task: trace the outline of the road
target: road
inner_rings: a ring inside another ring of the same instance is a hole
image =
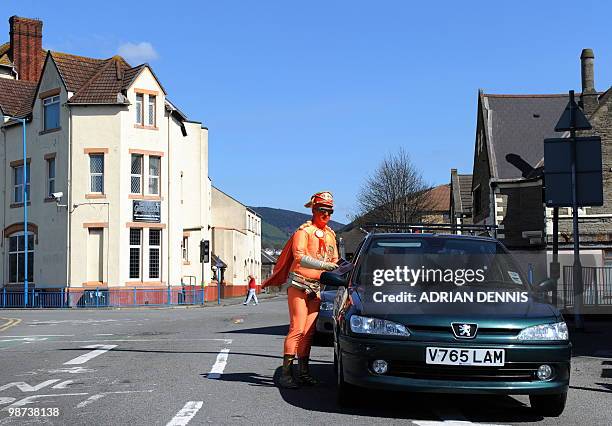
[[[425,394],[365,393],[358,408],[344,409],[336,405],[331,346],[313,347],[313,373],[323,380],[321,386],[297,390],[279,390],[274,383],[281,361],[282,342],[287,329],[286,298],[278,297],[262,301],[259,306],[232,306],[154,309],[0,311],[0,425],[28,424],[80,425],[283,424],[364,424],[467,425],[471,424],[612,425],[612,343],[596,333],[585,338],[602,340],[600,351],[585,351],[573,359],[572,380],[566,411],[560,418],[542,418],[531,411],[526,397],[429,395]],[[39,408],[38,416],[15,417],[15,408]]]

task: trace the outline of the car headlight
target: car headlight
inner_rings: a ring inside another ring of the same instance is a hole
[[[350,321],[351,331],[355,333],[381,335],[410,336],[410,333],[404,325],[390,321],[381,319],[361,316],[357,315],[352,315]]]
[[[523,329],[519,334],[517,338],[518,340],[527,341],[561,341],[570,339],[567,326],[565,322],[557,322],[559,323],[537,325]]]
[[[320,310],[323,311],[328,311],[333,310],[334,303],[332,302],[322,302],[320,305]]]

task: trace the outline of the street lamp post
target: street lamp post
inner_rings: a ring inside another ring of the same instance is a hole
[[[28,307],[28,218],[27,195],[27,169],[28,167],[27,162],[26,139],[26,118],[21,118],[9,116],[4,116],[5,121],[10,119],[22,122],[22,129],[23,133],[22,137],[23,159],[23,175],[22,198],[24,209],[23,221],[24,225],[24,306]]]

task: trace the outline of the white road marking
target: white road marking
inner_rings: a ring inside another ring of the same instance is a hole
[[[115,334],[95,334],[95,336],[112,336]]]
[[[153,390],[146,390],[144,391],[114,391],[95,394],[89,397],[89,398],[82,402],[77,405],[76,408],[83,408],[100,399],[108,395],[113,394],[118,394],[141,393],[147,393],[155,391]]]
[[[230,352],[230,349],[224,347],[217,356],[216,361],[207,377],[207,378],[212,379],[219,379],[221,376],[226,366],[229,352]]]
[[[82,364],[98,356],[103,354],[118,346],[116,345],[90,345],[83,348],[88,349],[96,349],[88,353],[82,355],[64,363],[64,365],[75,365]]]
[[[48,370],[48,373],[52,374],[63,373],[75,374],[84,373],[88,373],[93,372],[96,370],[82,367],[72,367],[70,368],[64,368],[58,369]]]
[[[48,339],[45,336],[44,338],[38,337],[24,337],[22,338],[2,339],[1,338],[0,342],[11,342],[20,341],[25,343],[29,343],[35,341],[43,341]]]
[[[166,426],[183,426],[187,425],[192,418],[193,418],[203,405],[203,401],[188,401],[185,405],[173,418]]]
[[[68,335],[63,334],[61,335],[29,335],[9,336],[2,336],[5,338],[26,338],[28,337],[32,338],[39,337],[72,337],[76,336],[74,334]]]
[[[70,393],[66,394],[57,394],[39,395],[35,395],[29,396],[17,401],[10,405],[2,409],[1,411],[8,411],[9,408],[19,407],[34,403],[39,399],[46,398],[54,398],[62,396],[77,396],[88,395],[88,393]]]
[[[9,397],[0,397],[0,405],[9,404],[15,401],[16,399],[17,398]]]
[[[41,383],[37,385],[32,386],[25,382],[15,382],[9,383],[0,387],[0,392],[11,388],[12,387],[16,387],[22,392],[32,392],[37,391],[47,386],[60,381],[60,379],[51,379],[53,380],[48,380]]]
[[[73,380],[67,380],[53,386],[52,388],[55,389],[64,389],[70,384],[74,382]]]
[[[166,342],[185,341],[189,342],[194,341],[216,341],[223,342],[226,344],[231,344],[233,340],[231,339],[218,339],[210,338],[188,339],[165,339],[108,339],[86,340],[81,340],[59,341],[54,341],[57,343],[82,343],[105,342]]]

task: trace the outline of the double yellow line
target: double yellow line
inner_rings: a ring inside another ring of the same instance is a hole
[[[13,318],[6,318],[0,317],[0,319],[8,321],[6,323],[0,326],[0,332],[1,332],[5,331],[14,326],[15,326],[21,322],[21,319]]]

